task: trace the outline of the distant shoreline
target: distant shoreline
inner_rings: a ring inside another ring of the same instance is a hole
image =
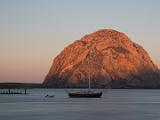
[[[29,89],[34,88],[44,88],[59,89],[85,89],[88,87],[54,87],[48,86],[48,87],[43,85],[42,83],[15,83],[3,82],[5,83],[0,83],[0,89],[9,89],[7,88],[16,89],[21,89],[25,88]],[[160,89],[160,87],[122,87],[116,88],[110,87],[112,88],[92,88],[95,89]]]
[[[14,89],[15,87],[15,89],[28,88],[42,88],[43,87],[41,83],[14,83],[6,82],[4,83],[0,83],[0,89],[5,89],[10,88]]]

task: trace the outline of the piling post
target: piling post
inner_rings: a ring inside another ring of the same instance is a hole
[[[25,88],[25,96],[27,93],[27,88]]]
[[[10,88],[9,86],[8,92],[10,95],[11,91]]]

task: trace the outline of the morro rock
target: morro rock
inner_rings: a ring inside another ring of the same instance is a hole
[[[44,86],[49,87],[88,87],[88,78],[90,73],[91,81],[91,87],[105,88],[109,87],[116,88],[158,88],[160,85],[160,77],[159,73],[158,68],[152,61],[147,52],[139,45],[131,41],[124,33],[109,29],[103,29],[90,34],[86,35],[79,40],[77,40],[64,49],[53,61],[53,63],[43,83]]]

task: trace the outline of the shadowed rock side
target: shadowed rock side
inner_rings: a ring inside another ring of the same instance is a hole
[[[160,78],[158,68],[154,64],[150,58],[147,52],[139,45],[133,42],[123,33],[113,30],[108,29],[104,29],[85,36],[79,40],[76,41],[64,49],[54,60],[49,72],[46,77],[43,85],[47,87],[57,87],[55,88],[64,87],[88,87],[88,81],[89,69],[91,76],[91,87],[106,88],[106,87],[119,88],[158,88],[160,85]]]

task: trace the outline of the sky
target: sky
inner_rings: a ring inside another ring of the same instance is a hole
[[[160,27],[160,0],[0,0],[0,82],[12,82],[35,83],[41,83],[44,79],[50,68],[53,60],[55,56],[69,44],[87,34],[91,33],[100,29],[114,29],[126,33],[132,41],[137,43],[144,47],[147,51],[155,64],[160,66]]]

